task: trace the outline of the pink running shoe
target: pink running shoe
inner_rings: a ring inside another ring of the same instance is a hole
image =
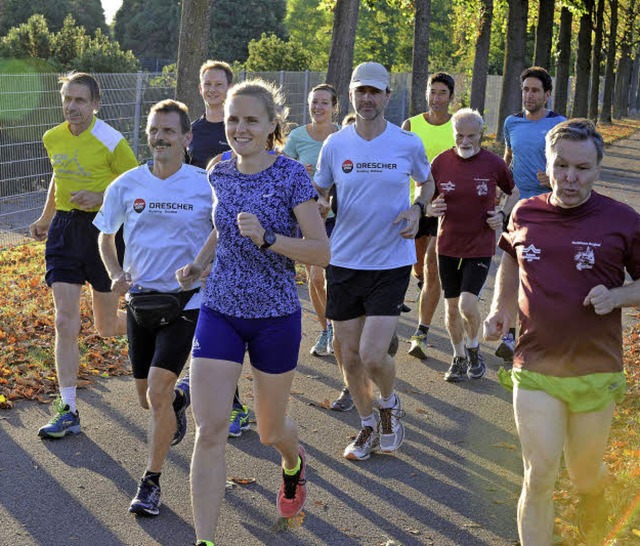
[[[299,471],[295,475],[290,476],[283,473],[283,482],[278,493],[277,500],[277,507],[280,513],[283,518],[292,518],[299,514],[303,509],[306,499],[306,481],[305,477],[306,471],[306,455],[304,447],[299,444],[298,451],[301,461],[301,466]]]

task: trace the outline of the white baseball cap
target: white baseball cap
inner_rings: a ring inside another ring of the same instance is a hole
[[[357,66],[352,73],[349,89],[351,90],[360,87],[368,86],[373,87],[382,91],[386,91],[389,87],[389,75],[384,66],[376,62],[365,62]]]

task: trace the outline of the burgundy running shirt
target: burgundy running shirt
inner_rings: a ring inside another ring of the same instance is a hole
[[[566,209],[550,204],[551,194],[545,194],[520,201],[513,210],[508,232],[502,235],[499,246],[517,260],[519,267],[519,313],[521,329],[514,355],[514,367],[560,377],[580,376],[595,373],[623,371],[621,309],[615,309],[607,315],[597,315],[591,306],[583,307],[583,301],[591,289],[601,284],[610,289],[622,286],[625,279],[625,268],[633,280],[640,278],[640,215],[627,205],[593,192],[590,198],[580,206]]]
[[[432,171],[436,186],[436,195],[443,194],[447,208],[445,214],[439,222],[437,241],[437,253],[448,257],[465,258],[492,257],[495,252],[496,232],[487,224],[488,212],[495,210],[496,186],[510,196],[514,185],[512,175],[503,159],[488,150],[481,149],[479,153],[468,159],[460,158],[453,148],[438,155],[432,163]]]

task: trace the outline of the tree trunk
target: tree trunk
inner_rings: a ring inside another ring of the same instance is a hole
[[[559,31],[557,49],[556,76],[554,97],[553,104],[553,110],[566,117],[567,111],[567,105],[568,101],[571,47],[572,13],[568,7],[563,6],[561,10],[560,27]]]
[[[640,111],[640,45],[636,50],[631,80],[630,95],[630,114],[635,115]]]
[[[508,0],[508,16],[504,65],[499,110],[497,134],[497,139],[502,141],[504,120],[509,115],[519,110],[521,106],[521,97],[519,77],[525,67],[525,51],[527,27],[528,0]]]
[[[587,117],[588,113],[589,85],[590,62],[591,58],[593,22],[592,17],[594,0],[584,0],[585,13],[581,16],[578,37],[578,46],[576,58],[574,98],[572,112],[572,117]]]
[[[337,0],[334,10],[333,30],[326,82],[334,86],[338,92],[339,102],[339,114],[341,120],[349,110],[349,86],[350,78],[353,67],[354,47],[360,0]]]
[[[596,12],[596,24],[594,42],[591,59],[591,79],[590,96],[588,114],[589,119],[597,122],[599,103],[600,81],[602,57],[604,14],[604,6],[605,0],[598,0]]]
[[[413,50],[412,73],[410,115],[414,115],[426,111],[427,107],[425,93],[429,72],[429,46],[430,34],[429,29],[431,17],[431,0],[415,0],[414,45]]]
[[[470,104],[471,108],[476,109],[483,115],[486,97],[486,85],[488,70],[488,66],[490,42],[493,11],[493,0],[481,0],[481,10],[479,30],[475,48],[475,52],[471,90]]]
[[[539,0],[538,20],[536,29],[534,53],[534,65],[543,67],[549,71],[551,67],[551,53],[553,33],[554,7],[555,0]]]
[[[204,63],[207,57],[207,50],[209,38],[211,11],[213,0],[183,0],[180,25],[177,71],[176,99],[182,101],[188,106],[191,119],[194,120],[204,112],[204,105],[198,91],[200,66]]]
[[[625,23],[625,29],[622,36],[620,54],[615,84],[614,118],[619,119],[628,116],[629,108],[629,100],[632,65],[631,55],[633,45],[636,14],[635,11],[636,0],[630,0],[626,10]]]
[[[600,119],[601,123],[611,124],[612,120],[612,104],[614,85],[614,71],[616,52],[617,48],[616,43],[618,23],[618,0],[609,0],[610,8],[610,19],[609,38],[607,50],[607,58],[605,72],[605,80],[603,94],[603,102]]]
[[[631,73],[631,63],[629,47],[625,42],[621,48],[621,52],[616,71],[614,100],[613,109],[613,118],[618,119],[628,116],[628,104],[629,88]]]

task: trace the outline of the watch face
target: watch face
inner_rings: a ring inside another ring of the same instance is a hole
[[[274,244],[276,240],[276,236],[274,232],[271,230],[266,230],[264,234],[264,242],[266,246],[270,246]]]

